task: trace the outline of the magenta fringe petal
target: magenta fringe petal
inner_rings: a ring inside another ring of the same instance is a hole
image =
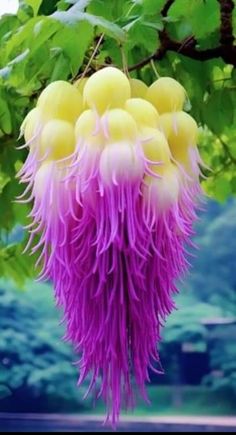
[[[20,175],[22,182],[30,183],[26,193],[32,188],[32,194],[30,199],[34,198],[34,205],[30,215],[33,222],[30,227],[31,236],[27,247],[29,248],[35,237],[41,236],[31,251],[42,250],[38,262],[43,267],[39,278],[53,280],[57,305],[63,308],[66,328],[65,339],[73,343],[76,350],[81,356],[78,366],[80,371],[79,384],[89,375],[91,380],[87,395],[93,389],[96,398],[102,397],[107,407],[107,419],[114,427],[119,418],[121,408],[134,408],[137,390],[145,400],[148,401],[145,385],[149,380],[149,369],[162,373],[158,348],[161,330],[166,318],[175,307],[173,296],[177,291],[176,282],[187,270],[189,265],[187,257],[186,246],[192,244],[193,223],[196,218],[196,204],[200,195],[200,189],[197,182],[183,178],[179,199],[166,211],[158,212],[158,204],[144,201],[142,190],[142,176],[129,181],[119,181],[110,185],[104,184],[98,170],[99,153],[97,154],[91,169],[88,170],[89,161],[88,154],[78,147],[78,155],[74,155],[66,170],[61,170],[57,163],[52,163],[48,172],[41,195],[34,189],[33,181],[37,167],[37,158],[30,154]],[[144,164],[145,170],[148,174],[148,167]],[[199,156],[194,155],[196,162]]]
[[[179,110],[186,95],[182,86],[171,78],[159,78],[151,88],[153,105],[141,98],[132,97],[137,84],[132,82],[120,71],[112,67],[97,71],[88,81],[76,81],[75,86],[61,80],[49,84],[39,97],[36,107],[27,115],[20,129],[20,137],[24,135],[26,143],[18,149],[29,148],[28,156],[18,174],[19,182],[27,186],[17,201],[33,204],[29,216],[31,222],[27,227],[29,238],[26,248],[31,254],[39,253],[36,265],[40,270],[38,280],[50,280],[54,286],[56,305],[61,309],[65,333],[64,340],[72,344],[79,359],[75,364],[79,372],[78,386],[88,377],[90,382],[85,397],[91,393],[97,399],[102,398],[106,404],[107,414],[106,419],[115,429],[122,409],[133,409],[139,396],[148,402],[146,387],[151,371],[162,374],[159,350],[162,329],[168,316],[175,308],[175,296],[178,291],[177,284],[188,270],[194,246],[192,239],[194,233],[193,226],[200,208],[202,195],[199,178],[203,176],[201,168],[206,167],[202,161],[196,145],[198,127],[193,118]],[[158,96],[161,91],[165,97],[164,105]],[[150,101],[149,88],[146,95]]]
[[[70,246],[66,245],[66,257],[63,248],[59,248],[58,255],[50,276],[54,280],[57,302],[63,306],[67,328],[66,340],[71,341],[82,356],[78,364],[80,371],[80,385],[89,373],[92,377],[88,392],[93,389],[97,397],[102,397],[107,405],[107,419],[115,425],[119,417],[121,407],[134,408],[136,385],[144,399],[148,401],[144,385],[149,379],[149,368],[162,373],[158,351],[158,344],[160,340],[160,329],[168,315],[174,308],[173,296],[177,291],[175,284],[177,279],[186,272],[188,265],[185,253],[188,240],[193,233],[192,222],[195,215],[191,195],[184,191],[180,203],[164,214],[152,217],[152,227],[146,223],[139,184],[118,185],[99,190],[99,182],[93,181],[93,208],[84,198],[82,213],[79,221],[73,228]]]

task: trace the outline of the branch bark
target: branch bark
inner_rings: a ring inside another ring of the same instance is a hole
[[[161,45],[159,49],[156,52],[129,68],[129,72],[141,68],[146,65],[152,60],[162,60],[168,52],[174,52],[195,60],[205,61],[216,58],[222,58],[227,63],[229,63],[236,67],[236,47],[234,44],[234,40],[232,22],[232,14],[234,7],[234,0],[218,0],[220,4],[221,19],[220,38],[220,45],[216,47],[203,50],[198,50],[196,47],[197,42],[194,36],[180,41],[173,40],[168,34],[165,26],[163,30],[158,32]],[[170,8],[175,0],[167,0],[167,1],[162,10],[163,19],[167,17]]]
[[[220,43],[223,45],[233,45],[234,42],[233,29],[232,15],[234,7],[234,0],[218,0],[218,1],[220,5],[221,25],[220,32],[221,36],[220,39]]]
[[[167,0],[161,12],[162,16],[165,17],[167,16],[170,8],[175,1],[176,0]]]

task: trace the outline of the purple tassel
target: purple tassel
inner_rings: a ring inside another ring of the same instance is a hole
[[[146,384],[149,380],[149,369],[163,374],[158,348],[161,337],[161,329],[167,317],[175,307],[173,296],[177,293],[176,281],[187,272],[189,265],[186,247],[192,245],[193,225],[201,192],[198,180],[201,161],[196,147],[189,149],[192,174],[187,173],[183,166],[174,160],[178,173],[179,195],[165,208],[159,203],[152,186],[145,182],[145,177],[152,177],[156,183],[163,176],[153,172],[153,167],[162,163],[148,161],[142,150],[142,143],[138,140],[133,144],[111,144],[108,151],[116,155],[117,149],[127,153],[127,162],[125,156],[121,163],[114,158],[114,169],[105,165],[111,155],[104,155],[104,145],[94,147],[93,152],[84,138],[79,139],[73,155],[60,161],[53,161],[39,155],[39,132],[34,139],[34,146],[19,174],[22,183],[28,183],[25,194],[30,195],[28,199],[21,196],[20,201],[35,201],[30,215],[33,223],[29,225],[30,237],[27,247],[33,253],[40,251],[38,262],[42,268],[39,279],[49,279],[54,283],[56,304],[63,309],[66,329],[65,339],[73,344],[81,359],[77,363],[80,374],[78,384],[82,383],[86,377],[90,376],[90,384],[86,396],[93,390],[97,398],[103,397],[107,408],[107,420],[115,427],[122,409],[134,408],[138,391],[147,403]],[[96,115],[96,134],[106,133],[104,138],[109,139],[109,126]],[[132,164],[127,163],[131,154]],[[33,247],[35,236],[37,240]]]

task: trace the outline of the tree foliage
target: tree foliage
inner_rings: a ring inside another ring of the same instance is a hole
[[[233,36],[236,28],[236,13],[233,0],[191,0],[186,8],[186,0],[118,0],[114,2],[106,0],[20,0],[20,5],[17,15],[4,15],[0,20],[0,219],[1,235],[11,231],[18,224],[26,224],[28,207],[15,203],[14,199],[22,189],[15,177],[26,155],[24,150],[20,151],[16,150],[19,127],[26,113],[34,106],[37,96],[48,83],[58,79],[74,81],[84,73],[88,75],[104,65],[113,64],[129,72],[130,76],[140,78],[149,84],[158,76],[171,75],[184,85],[189,97],[188,108],[201,126],[200,148],[203,158],[212,171],[206,171],[208,179],[203,181],[203,186],[209,194],[219,200],[223,200],[236,192],[235,164],[236,160],[236,130],[234,126],[236,119],[235,49]],[[13,276],[12,271],[6,269],[4,260],[10,249],[15,260],[15,277],[22,264],[22,275],[25,267],[30,275],[30,260],[18,256],[18,246],[6,246],[2,235],[0,245],[0,273]]]
[[[197,234],[196,241],[200,248],[193,262],[193,268],[189,282],[192,294],[197,293],[201,289],[199,296],[203,302],[210,303],[221,307],[225,316],[229,312],[236,317],[236,275],[234,265],[234,253],[235,249],[234,242],[236,235],[236,205],[235,200],[230,200],[223,207],[216,203],[210,201],[204,213],[205,215],[199,222],[197,229]]]
[[[0,282],[0,327],[1,331],[0,344],[0,399],[4,400],[1,404],[1,410],[22,410],[35,411],[58,410],[63,403],[64,408],[67,402],[73,403],[75,408],[81,406],[81,397],[86,391],[83,387],[79,394],[76,386],[77,370],[72,364],[72,353],[69,345],[63,343],[60,339],[63,334],[63,328],[58,327],[59,317],[53,306],[53,299],[50,287],[45,285],[38,285],[28,289],[23,298],[21,293],[16,291],[5,282]]]

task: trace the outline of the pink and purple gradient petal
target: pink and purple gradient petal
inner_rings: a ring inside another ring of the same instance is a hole
[[[41,267],[40,279],[51,280],[54,286],[56,303],[63,311],[63,319],[66,330],[64,339],[72,343],[78,356],[79,385],[89,376],[90,382],[87,394],[93,391],[96,398],[103,398],[107,408],[107,420],[115,427],[122,409],[134,408],[138,393],[147,401],[146,383],[150,382],[149,371],[163,373],[158,348],[161,337],[161,330],[167,317],[175,308],[174,296],[178,292],[177,282],[188,270],[190,256],[187,251],[188,246],[192,248],[193,225],[196,219],[201,195],[199,180],[201,160],[196,147],[189,147],[188,154],[191,170],[191,176],[182,165],[173,159],[171,164],[177,174],[175,184],[170,185],[170,193],[164,205],[160,192],[162,176],[152,169],[163,163],[150,161],[144,155],[141,141],[113,142],[108,145],[84,138],[79,139],[73,155],[59,161],[50,161],[39,153],[39,138],[36,134],[25,163],[19,174],[21,182],[27,184],[25,195],[21,195],[20,201],[34,201],[30,215],[32,222],[28,227],[30,237],[26,248],[32,253],[39,251],[38,263]],[[109,140],[109,130],[97,113],[97,126],[93,136],[105,134],[105,141]],[[145,182],[151,178],[152,183]]]

